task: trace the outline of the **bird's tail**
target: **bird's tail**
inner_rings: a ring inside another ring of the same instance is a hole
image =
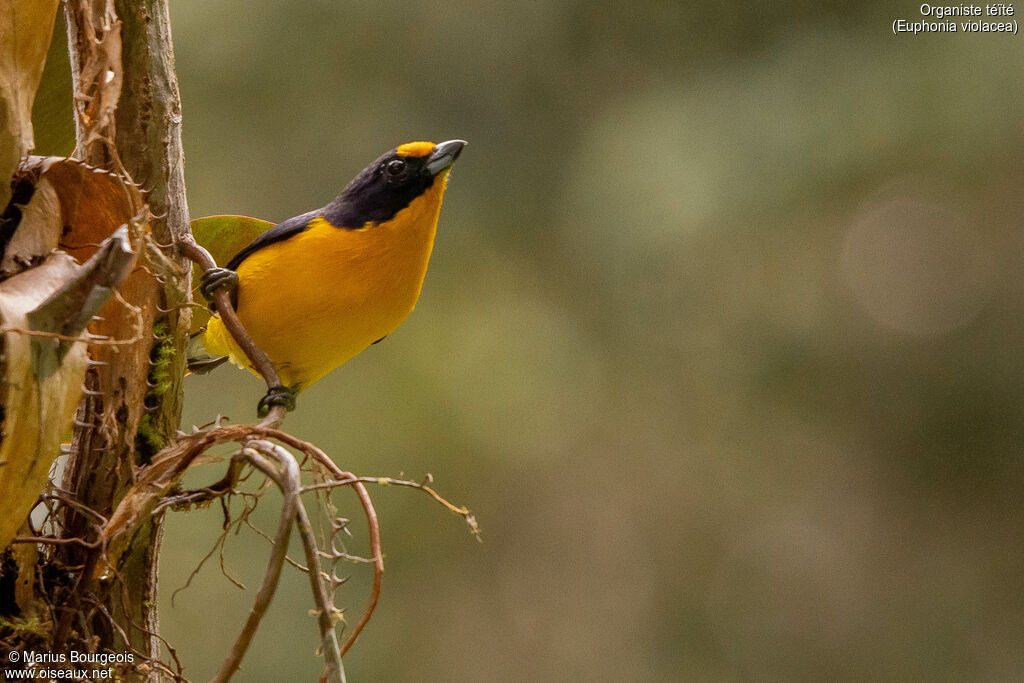
[[[190,372],[197,374],[206,374],[222,364],[228,360],[228,356],[217,356],[207,353],[204,345],[203,336],[206,331],[204,327],[203,329],[190,336],[188,345],[186,351],[187,367]]]

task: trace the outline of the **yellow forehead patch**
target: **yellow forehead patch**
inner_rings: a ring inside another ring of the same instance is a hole
[[[435,147],[435,143],[424,141],[417,141],[403,144],[396,149],[396,153],[400,156],[423,157],[431,153]]]

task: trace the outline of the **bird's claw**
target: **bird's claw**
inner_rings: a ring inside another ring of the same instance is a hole
[[[282,386],[276,386],[269,389],[264,397],[261,398],[258,405],[258,417],[265,417],[269,412],[271,407],[280,405],[285,407],[288,412],[293,411],[296,405],[296,398],[294,392],[289,388]]]
[[[233,296],[238,287],[239,280],[238,275],[235,271],[228,268],[216,267],[207,270],[201,275],[199,291],[207,300],[212,301],[214,293],[218,290],[224,288],[228,294]]]

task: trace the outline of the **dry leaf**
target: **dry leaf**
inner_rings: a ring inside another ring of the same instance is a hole
[[[0,319],[4,348],[0,394],[4,405],[3,440],[0,444],[0,500],[5,501],[5,515],[0,520],[0,549],[7,545],[45,485],[52,462],[60,452],[60,440],[66,435],[79,398],[87,361],[85,342],[76,340],[97,313],[129,275],[136,261],[126,226],[143,207],[137,191],[116,176],[70,159],[29,157],[22,166],[20,178],[34,183],[34,193],[25,207],[0,266],[2,273],[17,273],[0,282]],[[77,244],[60,244],[65,226],[72,226]]]
[[[69,255],[56,253],[43,264],[0,283],[0,324],[4,333],[5,353],[2,393],[4,409],[3,440],[0,444],[0,500],[4,501],[5,513],[0,519],[0,548],[5,548],[30,511],[47,480],[50,466],[59,453],[61,439],[70,426],[78,400],[87,364],[86,344],[76,341],[65,355],[59,371],[40,381],[32,364],[32,337],[16,330],[28,331],[27,314],[76,276],[81,267]]]
[[[5,503],[5,515],[0,516],[0,549],[6,546],[31,510],[47,481],[50,467],[60,451],[60,441],[70,427],[80,395],[88,360],[85,341],[78,339],[94,313],[106,303],[115,287],[127,276],[135,262],[135,254],[130,248],[126,228],[121,228],[112,235],[86,264],[80,265],[72,257],[59,251],[52,254],[41,264],[0,283],[0,321],[5,347],[2,384],[0,388],[4,407],[3,440],[0,444],[0,499]]]

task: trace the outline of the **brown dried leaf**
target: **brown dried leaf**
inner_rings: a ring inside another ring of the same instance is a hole
[[[86,343],[77,341],[65,355],[60,370],[41,381],[35,376],[32,360],[32,336],[11,330],[28,330],[27,314],[77,275],[80,266],[67,254],[55,253],[43,264],[0,282],[0,316],[2,323],[5,356],[3,384],[0,390],[4,407],[3,440],[0,444],[0,500],[4,501],[4,514],[0,516],[0,548],[6,547],[29,512],[46,483],[51,464],[59,453],[61,439],[70,426],[78,400],[87,364]]]
[[[8,277],[24,270],[41,261],[57,246],[61,231],[61,218],[60,201],[56,191],[47,179],[39,179],[35,184],[32,196],[28,203],[21,208],[21,218],[15,231],[3,252],[3,257],[0,261],[0,277]]]
[[[95,253],[97,246],[120,226],[129,222],[141,211],[143,203],[136,189],[128,185],[119,177],[106,171],[95,169],[78,160],[59,157],[27,157],[19,168],[18,178],[34,182],[34,191],[28,203],[22,210],[22,218],[0,262],[0,276],[11,275],[39,262],[58,246],[83,263]],[[62,239],[65,226],[72,227],[67,239]]]
[[[66,433],[79,398],[87,360],[85,342],[75,340],[99,308],[109,300],[114,288],[122,285],[134,266],[136,250],[131,249],[127,227],[144,206],[137,190],[116,176],[71,159],[29,157],[21,167],[21,178],[34,182],[35,192],[23,210],[0,270],[17,273],[0,283],[0,313],[4,350],[0,395],[5,411],[0,456],[0,500],[4,501],[5,513],[0,520],[0,549],[6,545],[28,513],[46,482],[51,463],[59,453],[59,442]],[[126,323],[112,339],[128,338],[139,332]],[[60,244],[65,226],[71,227],[76,244]]]
[[[42,265],[30,269],[0,283],[0,314],[4,345],[3,376],[0,388],[4,407],[3,440],[0,444],[0,498],[4,503],[4,515],[0,516],[0,548],[5,547],[34,504],[48,477],[50,466],[60,451],[60,441],[69,428],[79,399],[88,359],[85,342],[80,336],[93,313],[103,305],[134,265],[135,253],[128,247],[127,228],[116,231],[86,264],[81,265],[68,255],[58,251],[50,255]]]
[[[164,495],[179,483],[186,470],[211,446],[215,444],[242,440],[259,434],[257,429],[248,425],[228,425],[183,436],[162,450],[149,465],[141,470],[134,484],[126,493],[104,527],[102,536],[107,548],[104,565],[97,569],[97,575],[104,573],[108,566],[117,567],[121,556],[135,532],[148,518]]]

